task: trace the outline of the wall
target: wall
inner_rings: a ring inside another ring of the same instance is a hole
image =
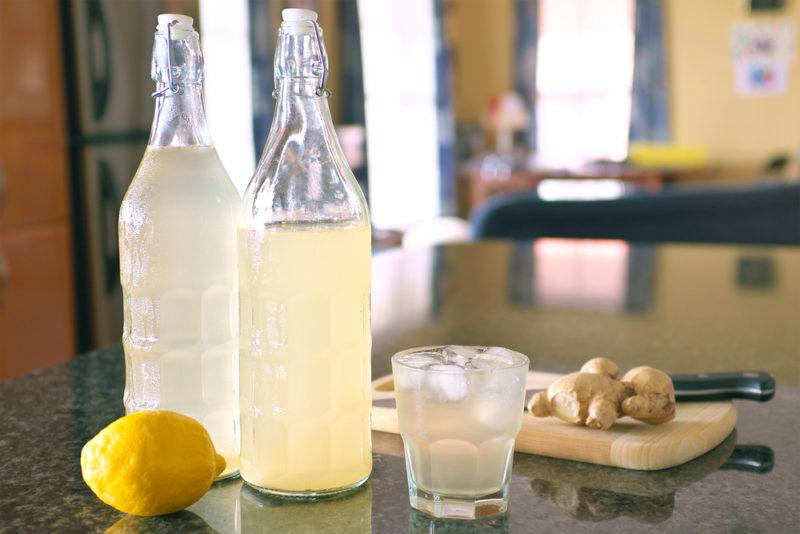
[[[725,178],[751,177],[770,155],[782,151],[800,149],[800,0],[787,0],[787,7],[773,15],[749,16],[743,2],[734,0],[664,0],[672,135],[675,143],[700,146],[706,149],[712,163],[722,168]],[[454,59],[454,103],[456,120],[461,123],[479,122],[487,101],[491,96],[512,88],[514,72],[514,13],[512,0],[451,0],[447,22]],[[738,20],[771,18],[775,16],[792,18],[799,26],[794,45],[798,48],[790,68],[789,91],[781,96],[757,97],[741,97],[734,94],[732,65],[730,58],[730,33],[732,24]]]
[[[513,45],[515,28],[513,17],[514,13],[512,0],[452,0],[447,5],[447,31],[452,49],[454,68],[454,112],[457,123],[471,123],[480,122],[487,103],[490,98],[513,87],[514,66]]]
[[[792,19],[800,31],[800,0],[787,0],[785,8],[774,15],[749,16],[743,2],[730,0],[667,0],[665,4],[669,85],[671,106],[671,127],[673,139],[678,144],[696,145],[707,149],[711,161],[725,168],[735,167],[728,176],[738,178],[750,176],[775,152],[800,149],[800,34],[795,37],[796,50],[790,69],[789,90],[781,96],[744,97],[735,94],[733,86],[733,69],[730,52],[731,27],[735,22],[745,20],[765,20],[776,16]]]
[[[75,294],[73,284],[72,216],[69,198],[70,185],[67,170],[67,143],[65,120],[64,81],[58,1],[49,0],[37,2],[0,2],[0,151],[0,302],[0,381],[68,360],[75,354]]]

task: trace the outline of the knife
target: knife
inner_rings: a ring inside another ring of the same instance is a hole
[[[742,371],[738,372],[679,374],[671,375],[675,392],[676,400],[680,402],[710,401],[736,399],[741,399],[765,402],[774,397],[776,388],[774,378],[770,373],[763,371]],[[526,390],[526,406],[534,394],[542,390],[538,389]]]
[[[735,399],[743,399],[764,402],[768,401],[774,397],[776,389],[775,380],[769,372],[755,370],[751,371],[715,373],[685,374],[671,375],[677,400],[682,402],[691,401],[705,401]]]

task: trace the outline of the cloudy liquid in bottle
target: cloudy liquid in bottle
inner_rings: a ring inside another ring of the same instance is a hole
[[[370,227],[362,226],[277,228],[257,234],[254,230],[239,229],[239,248],[249,262],[240,262],[240,295],[242,322],[240,362],[241,384],[242,472],[247,481],[260,487],[290,492],[320,491],[350,486],[366,478],[371,470],[370,427],[370,354],[371,346],[369,309],[370,287]]]

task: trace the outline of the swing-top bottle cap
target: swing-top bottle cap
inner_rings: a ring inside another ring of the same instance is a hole
[[[193,18],[185,15],[167,13],[165,14],[159,14],[157,18],[158,22],[157,27],[157,31],[163,35],[167,35],[167,26],[171,24],[171,33],[173,38],[182,38],[194,32],[193,23]]]
[[[151,95],[155,97],[180,93],[182,87],[188,84],[201,84],[203,80],[203,59],[199,41],[199,36],[193,27],[193,18],[185,15],[168,13],[157,15],[158,24],[155,35],[151,68],[151,78],[157,83],[157,90]]]

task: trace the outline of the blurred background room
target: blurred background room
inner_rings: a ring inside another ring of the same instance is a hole
[[[784,245],[800,243],[800,0],[0,0],[0,381],[66,360],[78,353],[119,342],[122,326],[117,229],[118,207],[146,146],[153,110],[150,62],[157,14],[180,13],[195,17],[206,61],[205,97],[211,131],[222,161],[241,194],[246,187],[270,127],[273,109],[273,56],[282,7],[302,7],[318,11],[330,58],[330,106],[341,144],[370,204],[375,252],[489,238],[525,239],[570,237],[626,240]],[[602,256],[610,267],[627,250],[621,240],[579,250],[541,239],[534,251],[550,260],[539,265],[558,272],[558,257],[587,253]],[[392,291],[414,291],[414,270],[397,273],[403,280],[374,280],[373,290],[386,292],[381,305],[390,305]],[[540,289],[544,299],[593,299],[564,277],[565,294],[556,283]],[[601,306],[615,308],[614,296],[601,297]],[[602,291],[614,292],[613,272]]]

